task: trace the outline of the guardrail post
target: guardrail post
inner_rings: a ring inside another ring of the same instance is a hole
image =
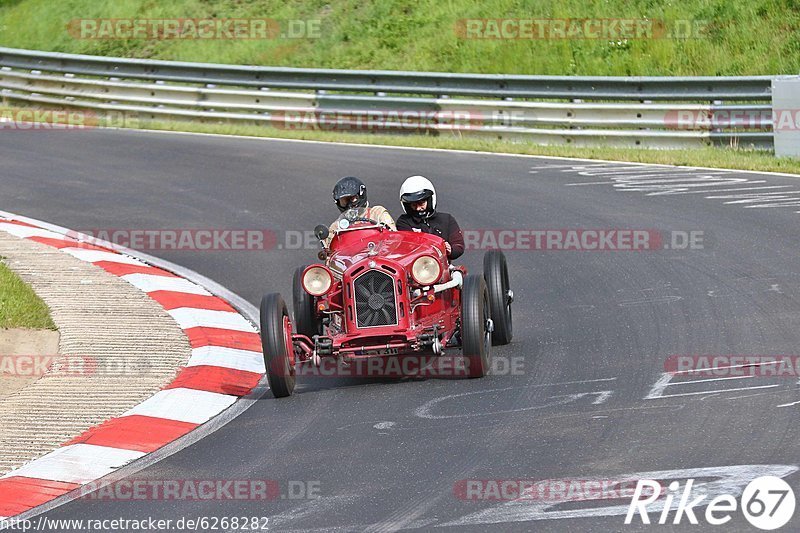
[[[772,112],[775,155],[779,157],[800,157],[800,76],[792,78],[779,78],[772,81]]]

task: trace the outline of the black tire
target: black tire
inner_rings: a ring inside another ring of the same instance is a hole
[[[467,365],[467,373],[470,378],[482,377],[488,374],[491,366],[491,336],[487,329],[487,323],[490,316],[489,294],[483,277],[475,275],[467,275],[464,280],[461,297],[461,312],[462,350]]]
[[[273,394],[277,398],[290,396],[293,392],[296,380],[295,369],[291,362],[289,349],[293,350],[293,346],[287,346],[284,319],[288,317],[287,307],[282,297],[277,293],[266,294],[262,299],[260,307],[260,332],[263,354],[268,381]]]
[[[313,336],[321,334],[319,321],[317,319],[316,314],[314,297],[307,293],[302,286],[302,277],[305,267],[299,267],[294,271],[293,282],[293,299],[294,325],[295,331],[299,334],[305,335],[313,340]]]
[[[509,293],[510,287],[506,258],[501,250],[491,250],[485,253],[483,269],[485,281],[488,289],[492,320],[494,324],[492,339],[494,345],[505,345],[512,341],[513,334],[513,326],[511,304],[512,298]]]

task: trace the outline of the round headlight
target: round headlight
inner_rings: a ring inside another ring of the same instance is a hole
[[[302,283],[305,290],[310,294],[314,296],[319,296],[323,295],[329,291],[332,285],[332,277],[328,270],[322,267],[318,267],[314,266],[307,269],[303,275]]]
[[[412,276],[416,282],[422,285],[431,285],[439,279],[441,272],[440,264],[433,257],[427,256],[422,256],[415,260],[412,266]]]

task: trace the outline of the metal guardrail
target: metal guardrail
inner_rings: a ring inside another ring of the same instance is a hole
[[[164,119],[259,124],[288,129],[316,129],[445,135],[473,135],[531,143],[664,148],[694,147],[711,144],[771,148],[771,83],[782,76],[731,77],[568,77],[303,69],[207,64],[101,57],[0,48],[0,94],[7,105],[11,102],[47,107],[76,108],[143,121]]]

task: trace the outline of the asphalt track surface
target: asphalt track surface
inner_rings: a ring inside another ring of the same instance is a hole
[[[4,131],[0,137],[0,196],[2,208],[76,229],[238,228],[274,230],[283,245],[286,231],[307,230],[336,217],[329,190],[341,175],[358,175],[368,183],[370,199],[397,214],[399,185],[407,175],[424,173],[437,184],[441,209],[455,214],[464,229],[648,229],[704,232],[702,249],[639,251],[507,250],[516,302],[514,343],[494,350],[495,357],[523,365],[521,370],[476,380],[439,379],[387,381],[322,378],[301,380],[294,397],[277,400],[269,393],[221,430],[136,474],[137,480],[277,480],[284,489],[290,480],[318,482],[319,499],[183,501],[74,501],[47,513],[48,518],[115,519],[270,516],[270,530],[383,531],[406,529],[449,531],[518,531],[753,530],[738,511],[726,526],[669,526],[623,525],[624,515],[597,510],[630,501],[531,501],[520,503],[460,499],[453,487],[462,479],[599,480],[646,472],[707,468],[685,477],[727,477],[736,465],[763,465],[743,470],[748,480],[765,471],[780,471],[796,492],[800,489],[800,403],[796,377],[761,377],[666,385],[657,391],[668,356],[679,354],[799,354],[800,338],[799,206],[747,208],[760,203],[708,198],[719,185],[659,196],[612,186],[613,178],[629,172],[628,166],[608,165],[602,175],[582,175],[577,161],[120,131]],[[315,251],[283,248],[266,251],[147,251],[191,268],[257,304],[263,292],[280,291],[289,299],[292,269],[315,259]],[[790,192],[800,189],[797,178],[733,173],[724,176],[748,180],[736,188],[767,186]],[[468,268],[480,270],[483,251],[472,250],[462,258]],[[800,530],[797,515],[785,530]]]

